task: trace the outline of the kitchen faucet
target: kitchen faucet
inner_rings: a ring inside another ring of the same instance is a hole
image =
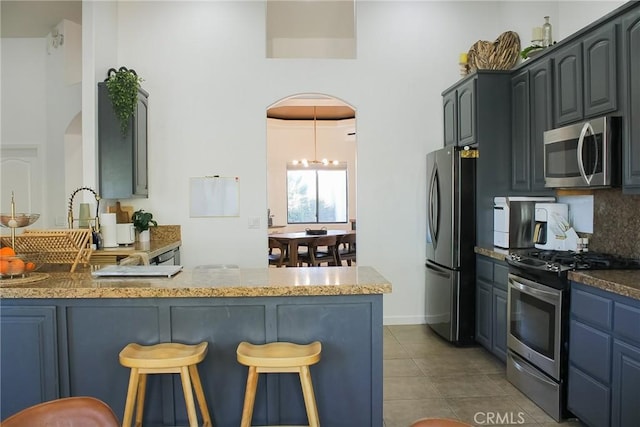
[[[68,217],[68,227],[72,230],[74,221],[73,214],[73,201],[76,194],[81,191],[84,190],[91,192],[94,195],[96,202],[95,229],[99,231],[99,217],[98,219],[99,205],[100,197],[95,190],[88,187],[80,187],[71,193],[69,200]]]

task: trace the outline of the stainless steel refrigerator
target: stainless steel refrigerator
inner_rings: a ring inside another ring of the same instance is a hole
[[[475,327],[475,178],[477,150],[466,150],[456,147],[446,147],[427,154],[427,225],[426,248],[426,315],[427,323],[435,332],[456,345],[465,345],[474,343]]]

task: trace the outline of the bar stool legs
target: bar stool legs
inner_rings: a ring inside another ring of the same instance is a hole
[[[309,366],[302,366],[300,369],[300,377],[301,383],[305,404],[306,409],[310,427],[319,427],[319,418],[318,413],[310,372]]]
[[[249,366],[244,403],[243,407],[241,423],[241,427],[250,427],[251,422],[252,418],[255,401],[256,392],[258,380],[258,375],[257,370],[255,366]]]
[[[309,427],[320,427],[319,418],[309,366],[315,364],[320,360],[321,348],[321,343],[316,341],[306,345],[302,345],[285,342],[275,342],[262,345],[255,345],[242,341],[237,348],[237,358],[239,363],[248,366],[248,374],[241,423],[241,427],[250,427],[253,413],[259,373],[298,373],[300,379]]]
[[[196,365],[206,357],[208,343],[204,342],[196,345],[190,345],[174,343],[164,343],[148,346],[129,344],[120,352],[119,358],[122,365],[131,369],[123,420],[123,426],[130,427],[133,416],[134,405],[136,407],[135,426],[142,426],[147,377],[147,374],[179,373],[180,375],[190,427],[197,427],[198,423],[192,389],[195,390],[196,398],[202,415],[204,426],[213,427]]]

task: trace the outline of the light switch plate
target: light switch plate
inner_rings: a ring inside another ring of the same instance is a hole
[[[259,229],[260,227],[260,218],[258,217],[252,217],[248,219],[248,228],[251,229]]]

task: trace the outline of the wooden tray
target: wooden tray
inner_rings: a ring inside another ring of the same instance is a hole
[[[21,234],[15,236],[15,246],[13,249],[19,254],[28,254],[33,253],[42,254],[42,263],[61,264],[71,264],[71,268],[70,272],[74,272],[79,263],[88,264],[92,253],[91,242],[92,233],[90,229],[71,229],[59,230],[26,230]],[[3,245],[11,246],[11,237],[2,237]]]

